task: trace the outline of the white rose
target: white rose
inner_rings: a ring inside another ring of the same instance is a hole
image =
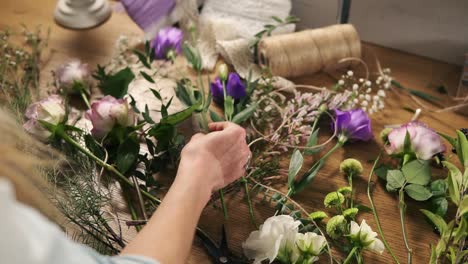
[[[260,230],[252,232],[247,239],[242,245],[245,255],[250,259],[254,259],[254,264],[260,263],[264,260],[268,259],[270,263],[274,261],[280,250],[287,250],[293,251],[294,247],[295,239],[300,223],[299,221],[295,221],[291,216],[282,215],[278,216],[269,217],[260,228]]]
[[[25,116],[28,120],[23,126],[26,131],[42,141],[47,141],[51,134],[39,121],[43,121],[51,124],[56,125],[64,121],[66,112],[64,104],[62,98],[57,95],[53,95],[48,97],[29,106],[26,111]]]
[[[364,248],[381,254],[384,250],[384,245],[381,240],[377,239],[377,233],[372,231],[372,230],[365,220],[362,220],[360,227],[356,222],[352,221],[351,222],[351,234],[350,234],[352,239],[359,242]]]

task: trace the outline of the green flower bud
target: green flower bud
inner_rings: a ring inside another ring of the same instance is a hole
[[[317,211],[312,213],[309,215],[309,218],[315,221],[320,221],[326,218],[328,218],[328,216],[325,212],[321,211]]]
[[[348,208],[350,209],[346,209],[343,213],[344,217],[348,219],[352,219],[358,214],[359,210],[358,208]]]
[[[345,201],[345,197],[341,193],[337,192],[332,192],[328,194],[327,194],[324,200],[324,204],[326,208],[335,207],[340,205]]]
[[[346,175],[353,175],[353,176],[361,174],[363,170],[362,164],[357,160],[352,158],[348,158],[350,159],[346,159],[340,163],[340,172],[344,173]]]
[[[392,128],[384,128],[380,133],[380,137],[382,141],[386,144],[388,141],[388,137],[389,133],[394,129]]]
[[[227,65],[223,63],[224,64],[219,65],[218,68],[218,75],[221,80],[221,81],[225,82],[228,78],[228,73],[229,73]]]
[[[344,195],[345,194],[351,193],[352,192],[352,188],[348,186],[344,186],[346,187],[342,187],[338,189],[338,192]]]
[[[345,231],[347,222],[344,216],[342,215],[337,215],[333,217],[327,222],[326,229],[327,234],[332,238],[335,239],[339,238]]]
[[[324,104],[320,105],[320,106],[318,110],[321,114],[322,113],[328,110],[328,108],[327,104]]]

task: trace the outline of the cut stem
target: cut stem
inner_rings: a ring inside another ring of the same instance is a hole
[[[88,109],[92,108],[91,107],[90,103],[84,90],[85,89],[80,89],[80,92],[79,92],[82,98]]]
[[[220,197],[220,201],[221,203],[224,216],[225,220],[228,220],[229,218],[228,214],[227,209],[224,198],[224,193],[223,189],[220,189],[218,192]]]
[[[376,225],[385,247],[392,257],[395,263],[400,264],[399,260],[393,252],[389,244],[385,238],[380,222],[380,220],[373,200],[371,192],[371,180],[376,166],[380,158],[381,154],[380,152],[377,157],[369,174],[368,180],[367,191],[368,198],[370,203]]]
[[[403,237],[403,238],[407,252],[407,263],[410,264],[412,263],[412,250],[409,245],[406,228],[405,219],[406,205],[404,199],[404,187],[402,187],[399,191],[399,203],[400,219]]]
[[[61,137],[62,139],[76,148],[81,152],[96,162],[98,165],[111,172],[120,180],[131,187],[135,188],[135,185],[126,177],[115,168],[115,167],[108,164],[96,156],[73,139],[67,134],[63,131],[57,131],[57,135]],[[140,189],[140,193],[148,199],[157,204],[161,204],[161,200],[155,197],[149,193],[144,190]]]
[[[244,189],[246,194],[247,203],[249,208],[249,213],[251,220],[252,224],[258,229],[258,225],[257,225],[253,209],[253,207],[249,191],[247,179],[244,175],[241,179],[242,184],[244,185]]]
[[[357,249],[358,249],[357,247],[353,247],[353,248],[350,252],[347,257],[344,261],[343,264],[347,264],[350,263],[351,260],[356,253]]]

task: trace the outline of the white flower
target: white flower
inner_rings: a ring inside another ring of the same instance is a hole
[[[274,261],[278,255],[279,251],[288,250],[293,251],[294,249],[295,238],[298,231],[299,221],[295,221],[291,216],[281,215],[268,218],[260,228],[259,230],[251,233],[247,239],[242,245],[245,255],[250,259],[254,259],[254,263],[257,264],[268,259],[270,263]]]
[[[360,226],[355,222],[351,220],[351,231],[350,235],[353,240],[357,242],[365,248],[370,250],[381,254],[384,250],[384,245],[381,240],[377,239],[377,233],[373,231],[363,218]]]
[[[51,132],[45,128],[43,126],[39,121],[43,121],[53,125],[56,125],[64,121],[66,112],[64,104],[62,98],[57,95],[53,95],[48,97],[29,106],[26,111],[25,115],[28,120],[23,126],[26,131],[42,141],[47,141],[51,134]]]
[[[357,84],[353,84],[352,89],[355,91],[359,89],[359,85]]]
[[[339,85],[344,85],[345,82],[343,82],[345,81],[340,79],[338,82]]]
[[[68,92],[77,92],[72,90],[75,83],[79,83],[83,84],[89,80],[90,76],[90,72],[87,64],[83,64],[80,60],[75,59],[60,66],[56,71],[56,75],[58,84],[60,88]]]
[[[314,256],[319,256],[326,244],[326,239],[325,237],[312,232],[309,232],[304,234],[300,233],[297,233],[295,238],[297,247],[299,248],[299,250],[305,253],[308,253]]]
[[[354,72],[353,74],[353,71],[349,70],[347,73],[348,76],[353,76]]]

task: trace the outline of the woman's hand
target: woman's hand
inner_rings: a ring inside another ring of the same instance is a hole
[[[246,133],[244,129],[234,123],[226,122],[219,122],[208,124],[211,132],[207,134],[196,133],[183,150],[181,156],[181,161],[179,166],[178,179],[187,183],[196,183],[208,188],[210,193],[227,185],[244,175],[245,171],[245,165],[249,159],[250,151],[246,143]]]

